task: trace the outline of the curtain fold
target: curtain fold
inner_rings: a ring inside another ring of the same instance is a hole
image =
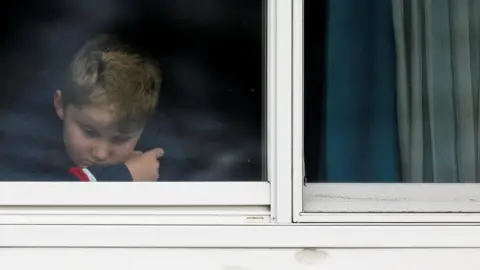
[[[392,0],[393,19],[395,32],[397,68],[397,100],[402,179],[405,182],[476,182],[479,177],[479,146],[478,142],[479,110],[479,38],[480,23],[479,15],[480,0]]]
[[[383,0],[329,0],[328,5],[328,16],[326,35],[326,105],[325,126],[326,168],[325,177],[327,182],[396,182],[400,180],[399,171],[398,134],[396,118],[395,44],[392,20],[392,2]]]

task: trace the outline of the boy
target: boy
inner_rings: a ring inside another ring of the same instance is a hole
[[[67,69],[61,89],[55,92],[53,101],[56,113],[63,123],[63,138],[66,151],[74,166],[68,170],[67,179],[75,181],[156,181],[159,176],[159,160],[165,152],[160,148],[155,148],[145,152],[134,151],[146,123],[155,111],[158,99],[161,80],[160,71],[155,61],[143,56],[120,43],[115,37],[107,35],[101,35],[87,42],[77,53]]]

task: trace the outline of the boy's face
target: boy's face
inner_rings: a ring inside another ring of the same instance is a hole
[[[103,107],[83,106],[80,108],[73,105],[63,106],[61,96],[61,91],[57,90],[54,97],[54,103],[57,114],[63,121],[63,137],[67,152],[71,159],[77,166],[86,167],[93,165],[119,164],[124,162],[131,156],[140,137],[143,129],[142,128],[131,131],[120,132],[118,126],[113,110],[107,106]]]

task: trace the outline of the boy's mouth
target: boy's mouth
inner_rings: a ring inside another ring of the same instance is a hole
[[[85,168],[93,165],[95,163],[93,162],[88,161],[84,161],[80,163],[80,167]]]

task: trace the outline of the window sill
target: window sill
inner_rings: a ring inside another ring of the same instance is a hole
[[[480,227],[472,225],[456,226],[419,226],[401,226],[397,225],[385,226],[364,226],[320,225],[315,225],[233,225],[225,226],[185,225],[179,226],[165,225],[161,226],[103,225],[0,225],[0,247],[119,247],[142,248],[480,248]]]

